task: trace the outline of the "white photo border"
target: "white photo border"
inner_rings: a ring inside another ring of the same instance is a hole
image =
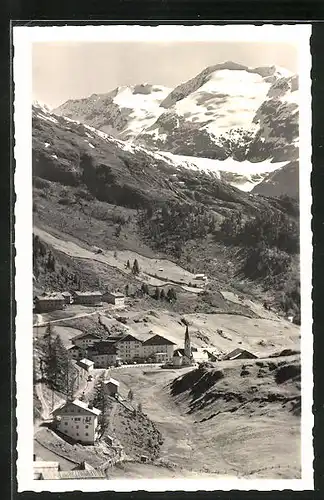
[[[43,491],[60,492],[79,490],[84,492],[105,491],[127,492],[132,491],[202,491],[257,490],[261,491],[282,490],[313,490],[313,416],[312,412],[313,396],[313,372],[312,301],[311,297],[312,281],[311,182],[311,63],[310,46],[311,24],[298,24],[292,25],[275,25],[267,24],[256,26],[252,24],[204,25],[185,26],[163,24],[155,27],[135,25],[96,25],[36,27],[13,26],[14,123],[15,143],[14,149],[15,165],[14,183],[16,196],[15,213],[15,241],[16,253],[15,298],[17,306],[16,323],[16,372],[17,404],[16,409],[18,441],[17,446],[17,470],[18,492],[29,491],[39,492]],[[38,42],[90,42],[133,41],[201,41],[290,42],[296,45],[299,52],[300,124],[300,243],[301,281],[301,324],[302,398],[301,426],[302,430],[301,447],[302,478],[292,480],[259,480],[253,479],[221,480],[217,479],[107,480],[94,480],[38,481],[33,479],[33,357],[32,312],[33,308],[32,259],[32,124],[31,115],[32,93],[32,44]]]

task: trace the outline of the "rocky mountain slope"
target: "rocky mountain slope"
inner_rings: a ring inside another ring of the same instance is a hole
[[[298,273],[298,205],[289,199],[270,198],[242,191],[203,170],[189,168],[185,163],[175,162],[173,158],[115,138],[90,127],[47,112],[44,108],[33,107],[33,154],[34,222],[36,226],[65,240],[72,236],[80,247],[85,244],[109,250],[129,250],[155,259],[160,254],[177,262],[192,273],[207,272],[212,278],[211,287],[231,279],[236,282],[243,278],[258,280],[270,289],[276,288],[276,301],[285,309],[299,311]],[[102,267],[98,274],[107,273]]]
[[[298,159],[298,77],[277,66],[251,68],[232,62],[227,62],[208,67],[195,77],[172,90],[162,86],[145,84],[118,88],[106,94],[95,94],[87,98],[68,101],[55,109],[54,113],[82,122],[118,138],[156,151],[172,153],[174,161],[184,163],[190,168],[202,169],[217,175],[247,191],[252,189],[265,178],[268,182],[262,192],[276,192],[276,182],[272,183],[272,171],[286,169],[288,162]],[[231,176],[226,175],[228,170],[225,160],[234,162],[230,169]]]

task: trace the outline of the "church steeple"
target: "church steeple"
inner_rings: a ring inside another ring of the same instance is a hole
[[[189,359],[191,359],[192,355],[191,347],[191,343],[188,326],[187,324],[185,334],[184,351],[185,356]]]

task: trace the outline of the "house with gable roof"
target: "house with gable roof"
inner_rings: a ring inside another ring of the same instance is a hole
[[[98,418],[101,413],[99,409],[93,407],[85,402],[76,399],[73,401],[68,401],[62,406],[53,411],[54,423],[57,430],[76,441],[89,444],[93,444],[96,440],[98,436]]]
[[[160,335],[156,334],[143,342],[143,347],[142,349],[144,358],[153,357],[158,362],[165,362],[171,360],[173,356],[175,343],[164,337]]]

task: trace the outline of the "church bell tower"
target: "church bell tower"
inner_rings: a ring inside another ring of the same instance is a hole
[[[191,360],[192,359],[191,342],[189,333],[188,324],[186,327],[185,336],[184,349],[184,353],[187,358]]]

